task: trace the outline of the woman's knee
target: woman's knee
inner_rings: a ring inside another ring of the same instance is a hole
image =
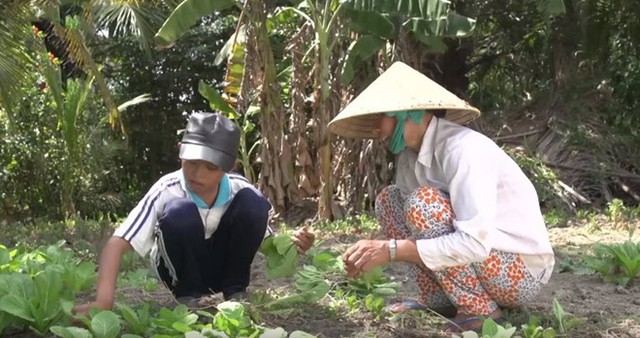
[[[376,212],[388,209],[393,207],[397,203],[401,202],[402,193],[400,189],[397,185],[389,185],[382,190],[376,197],[375,206]]]
[[[433,218],[433,221],[440,223],[451,224],[454,218],[454,214],[449,197],[439,189],[427,186],[423,186],[415,190],[408,195],[404,206],[405,216],[414,218],[417,217]],[[416,215],[416,211],[420,211],[420,215]]]
[[[452,210],[448,196],[444,193],[433,187],[424,186],[415,190],[408,195],[403,206],[403,214],[413,234],[417,234],[417,238],[433,238],[448,234],[454,231],[452,224],[453,224],[454,214]]]

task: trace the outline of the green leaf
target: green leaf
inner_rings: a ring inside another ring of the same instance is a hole
[[[85,291],[94,285],[97,277],[96,271],[96,267],[95,263],[91,262],[82,262],[73,270],[73,274],[74,280],[71,288],[75,291]]]
[[[13,294],[9,294],[0,298],[0,310],[8,313],[15,316],[31,322],[35,320],[30,310],[30,302],[28,298],[22,298],[17,295]]]
[[[234,5],[236,1],[230,0],[184,0],[171,14],[160,29],[155,36],[156,42],[160,47],[167,47],[172,44],[189,29],[194,25],[203,17],[217,11],[221,11]]]
[[[133,332],[139,334],[144,334],[149,324],[143,321],[142,321],[136,312],[130,307],[124,304],[118,304],[117,310],[119,310],[120,314],[124,319]],[[150,305],[146,304],[142,307],[146,307],[148,312],[148,306]]]
[[[12,315],[6,312],[2,311],[0,311],[0,336],[1,336],[4,330],[9,327],[13,325],[17,325],[19,320],[19,319]]]
[[[93,317],[91,321],[91,330],[97,338],[113,338],[117,337],[121,330],[120,325],[120,320],[114,312],[110,311],[102,311]]]
[[[512,337],[516,330],[515,326],[507,329],[502,326],[497,324],[492,318],[489,318],[484,321],[482,329],[482,337],[501,338],[508,338]]]
[[[475,27],[476,20],[462,16],[454,12],[450,12],[447,17],[429,19],[415,18],[410,18],[404,25],[409,30],[417,34],[420,34],[425,36],[448,37],[458,38],[469,35]]]
[[[202,80],[200,80],[198,86],[198,91],[203,97],[209,101],[209,104],[212,109],[232,115],[230,117],[236,118],[238,114],[225,100],[214,88],[207,84]]]
[[[454,12],[450,12],[447,17],[445,29],[442,36],[447,37],[461,37],[468,36],[475,28],[476,24],[476,20],[468,17],[463,16]]]
[[[435,51],[439,53],[443,53],[447,50],[448,46],[444,43],[442,39],[436,36],[428,36],[417,32],[413,32],[414,37],[421,42],[430,47]]]
[[[177,331],[181,332],[182,333],[186,333],[190,331],[191,331],[191,327],[187,324],[182,322],[176,322],[172,324],[172,328],[173,328]]]
[[[564,322],[564,318],[565,314],[563,309],[559,302],[554,297],[553,302],[553,312],[556,319],[557,320],[559,329],[561,333],[565,333]]]
[[[91,332],[83,328],[75,327],[68,327],[54,326],[49,329],[53,333],[57,336],[64,338],[93,338]]]
[[[42,321],[48,321],[54,318],[60,314],[62,310],[60,302],[64,286],[63,285],[61,276],[56,270],[48,269],[42,273],[37,275],[34,279],[34,285],[35,289],[34,296],[38,303],[38,312],[42,313]],[[46,323],[37,323],[41,325]]]
[[[379,296],[371,294],[370,294],[365,297],[365,307],[370,311],[376,313],[380,312],[385,306],[385,302],[384,297]]]
[[[311,302],[315,302],[319,301],[325,297],[331,289],[331,285],[325,280],[320,280],[322,281],[317,282],[315,286],[310,290],[311,292],[309,301]]]
[[[396,289],[392,288],[377,287],[372,290],[372,291],[374,294],[386,296],[389,295],[394,295],[397,293]]]
[[[237,31],[233,33],[223,46],[220,51],[216,56],[214,60],[214,65],[219,66],[224,62],[226,62],[229,57],[230,56],[234,46],[234,41],[238,45],[244,45],[246,41],[246,25],[241,25]]]
[[[354,31],[364,34],[369,34],[384,38],[390,39],[394,37],[395,32],[395,28],[392,22],[387,18],[389,17],[377,12],[354,10],[347,10],[346,15],[349,19],[349,24]]]
[[[563,14],[566,12],[566,6],[565,8],[564,0],[539,0],[542,8],[541,8],[544,14],[548,16],[555,16]]]
[[[215,307],[220,311],[214,316],[214,327],[215,327],[221,330],[231,337],[236,337],[241,330],[251,327],[251,322],[250,318],[244,315],[244,308],[241,303],[228,301],[219,304]]]
[[[320,270],[326,270],[335,269],[341,265],[337,262],[342,262],[329,252],[324,251],[318,253],[313,256],[312,260],[312,264]]]
[[[274,235],[267,237],[262,243],[260,247],[260,252],[267,256],[273,253],[277,253],[277,250],[273,242],[275,237]]]
[[[274,279],[291,276],[295,273],[298,259],[299,255],[296,248],[295,249],[295,244],[292,244],[283,255],[277,252],[268,256],[267,261],[267,269],[266,274],[269,279]]]
[[[482,335],[485,336],[491,337],[495,337],[498,332],[498,326],[496,322],[490,318],[484,321],[482,329]]]
[[[273,243],[278,253],[278,254],[282,255],[286,254],[289,249],[294,245],[292,238],[288,235],[276,235],[274,239],[273,238]]]
[[[546,328],[542,333],[542,338],[554,338],[556,337],[556,333],[555,329],[551,328]]]
[[[347,51],[347,56],[345,60],[341,74],[341,81],[346,84],[350,83],[353,79],[356,67],[360,63],[369,59],[377,52],[385,46],[385,40],[369,35],[364,35],[359,37],[356,41],[352,42]]]
[[[10,255],[9,254],[9,250],[4,246],[0,245],[0,266],[7,264],[11,261]]]

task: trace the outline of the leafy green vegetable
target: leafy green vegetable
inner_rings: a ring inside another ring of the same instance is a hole
[[[152,326],[155,332],[162,333],[170,335],[179,333],[182,334],[191,330],[184,331],[187,327],[191,328],[197,321],[198,315],[191,313],[187,307],[181,304],[176,307],[173,311],[166,308],[161,308],[156,318],[152,319]]]
[[[91,320],[91,330],[96,338],[116,338],[120,332],[120,320],[114,312],[110,311],[103,311],[95,315]]]
[[[398,284],[394,282],[389,282],[381,267],[377,267],[361,275],[361,278],[351,280],[347,283],[352,291],[364,297],[369,294],[372,293],[382,296],[393,295],[397,294]]]
[[[260,251],[267,257],[266,272],[267,278],[274,279],[291,276],[295,273],[299,255],[295,244],[289,235],[280,234],[266,238],[262,245]]]
[[[305,299],[309,302],[314,302],[324,298],[331,288],[330,284],[325,280],[323,272],[319,270],[314,266],[305,265],[296,275],[296,280],[295,285],[297,290],[303,294]]]
[[[117,309],[122,317],[125,321],[132,333],[137,334],[145,337],[148,330],[151,322],[149,314],[149,304],[145,304],[136,311],[130,307],[126,305],[122,304],[118,304]]]
[[[622,244],[597,244],[594,248],[594,254],[585,256],[583,261],[587,267],[594,270],[601,275],[604,281],[611,282],[615,282],[621,285],[626,285],[640,274],[640,243],[635,243],[630,240]]]
[[[539,325],[539,320],[536,316],[531,316],[528,324],[522,324],[522,332],[525,338],[552,338],[556,337],[556,331],[552,328],[545,328]]]
[[[344,271],[344,265],[343,260],[339,259],[329,252],[325,251],[313,255],[312,262],[313,265],[320,270],[327,271],[333,270],[336,271]]]
[[[222,331],[231,337],[246,336],[252,336],[259,330],[253,326],[249,317],[245,316],[243,305],[237,302],[232,302],[228,301],[222,303],[217,306],[218,312],[214,317],[214,326]]]
[[[64,313],[63,309],[72,307],[70,301],[62,298],[63,292],[63,284],[57,269],[49,268],[32,278],[23,274],[14,274],[9,277],[12,281],[12,283],[3,287],[9,287],[7,294],[0,298],[0,311],[4,311],[12,315],[23,319],[28,322],[31,328],[37,333],[42,335],[49,331],[49,327],[60,320]]]
[[[89,330],[82,328],[74,327],[70,327],[54,326],[49,329],[53,333],[57,336],[64,338],[93,338],[93,336]]]

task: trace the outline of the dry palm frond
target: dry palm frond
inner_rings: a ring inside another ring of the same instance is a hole
[[[320,187],[320,179],[310,153],[312,152],[306,138],[307,132],[307,111],[305,103],[309,77],[308,72],[303,61],[305,50],[305,42],[311,39],[312,29],[306,23],[298,31],[289,42],[287,49],[290,53],[292,62],[291,89],[291,113],[289,117],[290,143],[295,154],[295,176],[297,189],[296,194],[302,197],[314,196]]]

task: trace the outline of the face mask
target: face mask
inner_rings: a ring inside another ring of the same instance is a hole
[[[420,124],[425,112],[422,110],[412,110],[408,111],[403,111],[389,112],[384,114],[391,117],[395,117],[396,121],[396,125],[392,136],[389,145],[389,149],[393,154],[397,154],[404,150],[406,147],[404,136],[404,127],[407,119],[411,119],[415,124]]]

